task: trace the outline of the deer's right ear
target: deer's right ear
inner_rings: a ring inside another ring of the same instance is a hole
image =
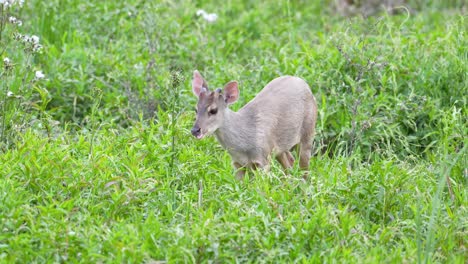
[[[201,92],[204,90],[202,89],[207,89],[207,86],[205,81],[200,73],[196,70],[195,70],[193,74],[192,86],[192,90],[195,95],[195,96],[199,97]]]
[[[224,88],[225,100],[225,102],[229,105],[235,102],[239,97],[238,81],[232,81],[228,83],[227,83]]]

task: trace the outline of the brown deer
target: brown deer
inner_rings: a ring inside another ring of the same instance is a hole
[[[248,103],[237,112],[230,110],[228,106],[236,101],[239,97],[238,83],[234,81],[227,83],[223,89],[209,90],[207,83],[196,69],[193,74],[192,91],[198,98],[196,120],[191,132],[196,138],[200,139],[213,133],[219,142],[229,153],[232,158],[234,167],[237,171],[236,175],[238,179],[242,179],[247,168],[254,169],[258,168],[269,169],[269,160],[272,155],[277,159],[284,169],[292,168],[294,162],[294,158],[290,151],[294,146],[298,146],[299,156],[299,164],[301,169],[308,170],[317,116],[317,108],[316,101],[307,83],[300,78],[291,76],[282,76],[271,81]]]

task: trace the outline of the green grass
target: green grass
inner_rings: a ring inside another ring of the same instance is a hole
[[[19,75],[13,75],[0,84],[0,114],[11,120],[2,127],[6,136],[0,146],[0,263],[85,262],[137,263],[156,261],[180,262],[419,263],[465,263],[468,258],[467,162],[468,24],[462,2],[433,2],[425,7],[417,0],[413,12],[391,16],[384,14],[368,18],[336,16],[329,1],[306,1],[262,2],[231,0],[223,2],[155,1],[82,1],[72,0],[32,1],[13,13],[24,21],[20,33],[39,35],[45,51],[32,57],[32,70],[41,69],[48,78],[30,86],[22,86]],[[232,108],[238,109],[252,98],[268,81],[282,74],[298,75],[308,81],[319,103],[319,117],[309,178],[304,182],[297,167],[285,174],[274,161],[271,172],[254,172],[241,182],[235,179],[229,156],[212,137],[199,141],[190,135],[196,101],[189,86],[193,69],[199,69],[212,87],[219,87],[233,79],[240,81],[241,98]],[[10,44],[0,59],[7,56],[20,66],[25,56],[22,48]],[[218,14],[219,20],[211,24],[194,15],[199,7]],[[5,96],[7,90],[23,97],[12,101]]]

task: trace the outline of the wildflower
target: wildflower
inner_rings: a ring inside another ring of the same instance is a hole
[[[14,93],[10,91],[7,92],[7,97],[13,97],[14,95]]]
[[[14,0],[0,0],[0,4],[3,4],[5,8],[7,8],[14,3]]]
[[[218,17],[218,15],[214,13],[208,13],[204,10],[201,9],[196,12],[196,13],[197,16],[201,16],[208,22],[212,23],[216,21]]]
[[[22,24],[23,22],[15,17],[11,16],[9,18],[9,22],[18,26],[22,26]]]
[[[32,35],[30,38],[31,42],[34,44],[38,44],[39,42],[39,37],[35,35]]]
[[[45,76],[42,71],[36,71],[35,74],[35,79],[38,80],[45,78]]]
[[[42,45],[38,44],[34,44],[36,45],[33,45],[33,52],[40,52],[42,49]]]
[[[13,68],[13,64],[12,64],[10,59],[6,57],[3,59],[4,67],[5,71],[11,70]]]
[[[17,17],[10,16],[8,20],[9,20],[10,23],[20,26],[22,26],[22,21],[16,18]]]
[[[21,40],[23,37],[23,35],[19,33],[15,32],[13,35],[13,38],[16,40]],[[0,0],[1,1],[3,0]]]
[[[31,36],[27,35],[23,35],[19,33],[14,33],[14,39],[21,42],[24,45],[30,50],[33,52],[39,52],[42,50],[43,46],[40,44],[39,43],[40,38],[38,36],[34,35]]]
[[[24,0],[0,0],[0,4],[4,5],[5,8],[7,8],[12,5],[17,4],[21,7],[23,6],[24,2]]]

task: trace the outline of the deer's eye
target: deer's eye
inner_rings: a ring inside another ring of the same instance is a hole
[[[213,115],[217,114],[217,110],[218,109],[214,108],[209,111],[209,115]]]

